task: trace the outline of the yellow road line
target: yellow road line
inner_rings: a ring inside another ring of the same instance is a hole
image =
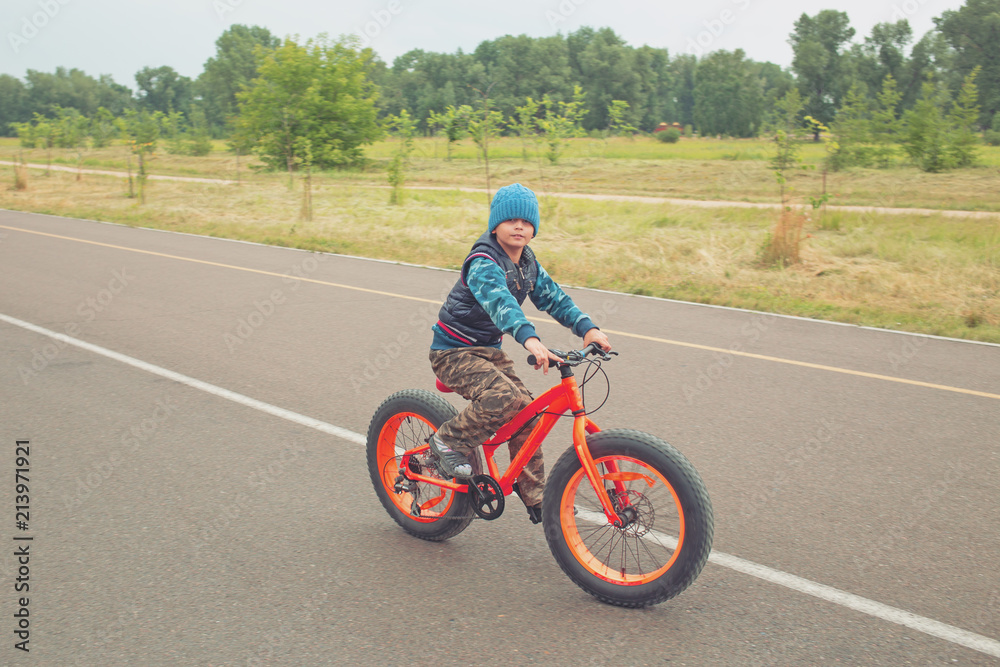
[[[0,228],[5,229],[92,245],[166,258],[225,268],[265,275],[286,278],[292,278],[299,281],[312,283],[392,297],[427,303],[439,303],[438,301],[359,287],[286,274],[215,262],[139,249],[42,232],[0,225]]]
[[[731,350],[703,345],[605,329],[606,333],[667,344],[715,352],[779,363],[832,372],[929,388],[995,399],[1000,400],[1000,394],[996,394],[961,388],[860,371],[758,354]]]
[[[1000,394],[979,391],[842,368],[752,353],[744,352],[627,332],[604,329],[607,333],[625,337],[731,355],[878,380],[1000,400]],[[139,249],[42,232],[1,225],[0,228],[53,238],[137,253],[270,276],[288,278],[316,284],[424,303],[437,304],[441,301],[331,282],[198,259]],[[531,319],[536,323],[552,324],[552,321]]]

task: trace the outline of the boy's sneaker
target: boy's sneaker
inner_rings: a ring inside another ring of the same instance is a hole
[[[444,475],[457,478],[466,478],[471,477],[473,473],[473,469],[471,464],[466,456],[448,447],[435,433],[431,435],[428,441],[429,446],[432,453],[438,461],[439,466]]]

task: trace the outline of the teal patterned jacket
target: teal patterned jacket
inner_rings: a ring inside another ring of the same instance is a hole
[[[470,264],[466,280],[468,286],[477,301],[490,317],[498,329],[511,336],[521,345],[532,337],[540,337],[508,288],[504,271],[493,261],[487,258],[477,257]],[[551,315],[556,321],[572,330],[575,335],[582,337],[586,332],[595,327],[589,316],[582,312],[539,263],[536,283],[529,297],[538,309]],[[461,342],[446,334],[440,329],[440,325],[435,325],[432,349],[447,349],[464,346]]]

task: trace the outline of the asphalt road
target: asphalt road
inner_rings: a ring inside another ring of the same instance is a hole
[[[567,291],[608,333],[622,355],[607,365],[611,399],[593,418],[603,427],[632,427],[656,433],[686,453],[707,482],[716,515],[715,553],[698,581],[680,597],[648,610],[624,610],[599,604],[564,577],[515,499],[494,523],[479,521],[448,543],[426,543],[406,536],[384,513],[371,488],[359,439],[379,402],[396,389],[434,386],[425,352],[440,299],[456,278],[452,272],[0,210],[0,480],[0,542],[0,663],[41,665],[448,664],[631,664],[732,665],[851,664],[997,664],[1000,660],[1000,347],[585,290]],[[30,527],[15,529],[15,441],[30,440]],[[14,648],[21,596],[28,596],[30,654]],[[30,544],[29,594],[15,592],[18,548]],[[570,334],[549,322],[538,326],[550,347],[572,347]],[[508,344],[530,388],[538,393],[554,379],[532,371]],[[550,464],[570,443],[562,430],[544,446]]]

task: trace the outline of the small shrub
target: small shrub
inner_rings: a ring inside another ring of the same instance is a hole
[[[982,314],[976,311],[968,311],[964,317],[964,322],[967,328],[976,328],[985,322]]]
[[[675,128],[670,128],[657,133],[657,139],[664,143],[677,143],[679,140],[681,135],[680,131]]]
[[[25,191],[28,187],[28,173],[27,166],[22,163],[20,164],[15,164],[14,169],[15,178],[13,190],[17,191]]]
[[[789,207],[785,207],[782,211],[776,224],[773,233],[768,236],[760,251],[761,262],[766,266],[789,266],[800,261],[800,246],[805,218],[803,214],[795,212]]]
[[[983,135],[984,142],[988,145],[993,146],[1000,146],[1000,131],[990,129],[984,132]],[[1000,114],[997,115],[1000,117]]]

